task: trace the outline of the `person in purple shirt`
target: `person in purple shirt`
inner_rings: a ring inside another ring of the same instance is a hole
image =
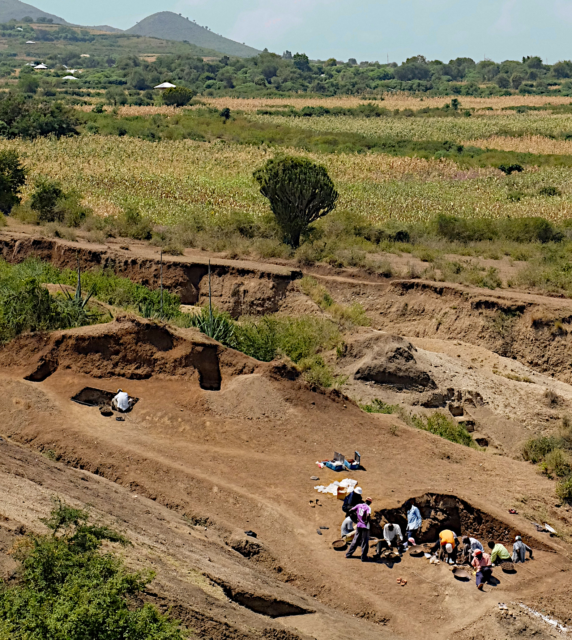
[[[370,531],[371,506],[372,499],[368,497],[365,502],[354,507],[351,511],[357,515],[356,534],[346,555],[346,558],[351,558],[359,544],[361,547],[361,558],[362,562],[367,562],[368,558]]]

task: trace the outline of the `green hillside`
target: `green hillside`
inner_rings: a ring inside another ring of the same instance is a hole
[[[0,0],[0,23],[5,23],[11,20],[21,20],[25,17],[30,17],[36,20],[43,18],[48,20],[50,19],[57,24],[68,24],[65,20],[55,15],[43,11],[33,6],[17,0]]]
[[[242,57],[250,57],[258,55],[259,51],[251,47],[236,42],[213,33],[209,30],[177,14],[170,12],[160,12],[146,18],[127,31],[126,33],[135,34],[177,41],[186,41],[200,47],[213,49],[229,56]]]

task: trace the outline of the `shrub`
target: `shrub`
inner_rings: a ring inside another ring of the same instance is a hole
[[[175,87],[167,89],[163,92],[163,103],[166,105],[180,107],[188,105],[196,94],[191,90],[185,87]]]
[[[419,429],[427,431],[455,443],[467,446],[475,446],[474,440],[464,426],[460,425],[441,412],[437,412],[429,416],[420,416],[412,415],[409,420],[412,425]]]
[[[32,210],[37,211],[40,222],[53,222],[58,220],[56,213],[56,207],[60,198],[65,195],[60,182],[43,177],[36,179],[35,189],[30,198],[30,206]]]
[[[254,172],[254,177],[260,187],[260,191],[270,202],[271,209],[285,237],[285,241],[293,247],[299,247],[301,235],[307,232],[310,225],[333,210],[335,207],[338,195],[333,183],[324,167],[304,158],[284,157],[269,160],[263,167]]]
[[[151,572],[129,572],[121,559],[109,551],[102,552],[102,542],[128,544],[125,538],[107,527],[89,524],[87,513],[57,501],[50,517],[43,520],[51,531],[49,535],[29,535],[25,541],[17,546],[14,556],[21,564],[18,579],[5,586],[0,592],[0,637],[15,640],[26,640],[33,636],[38,640],[95,640],[102,637],[103,628],[106,640],[120,640],[124,638],[136,638],[140,640],[184,640],[177,623],[170,620],[149,604],[140,604],[140,598],[155,575]]]
[[[0,212],[4,214],[10,214],[13,207],[21,202],[20,192],[26,181],[27,170],[23,165],[17,152],[9,150],[0,151]]]
[[[557,496],[564,502],[572,503],[572,475],[563,479],[557,484],[556,491]]]
[[[529,439],[523,446],[522,451],[522,455],[525,460],[536,464],[543,461],[549,453],[558,447],[558,438],[542,436],[541,437]]]
[[[391,414],[398,413],[400,408],[396,405],[390,405],[378,399],[374,399],[370,404],[361,405],[361,409],[368,413],[377,414],[384,414],[388,415]]]
[[[140,240],[151,240],[153,227],[151,222],[146,218],[144,218],[137,208],[133,206],[126,206],[122,215],[116,218],[110,217],[106,220],[108,225],[119,235],[123,237],[128,237]]]
[[[507,175],[511,175],[513,173],[517,172],[519,173],[524,171],[524,169],[522,165],[518,164],[512,164],[508,165],[502,164],[498,166],[499,171],[500,170]]]
[[[561,448],[555,448],[547,454],[542,464],[545,472],[550,476],[555,476],[560,478],[568,476],[572,473],[572,469],[569,458]]]
[[[545,186],[541,188],[540,188],[538,192],[540,196],[554,197],[562,195],[561,191],[557,187],[551,186]]]

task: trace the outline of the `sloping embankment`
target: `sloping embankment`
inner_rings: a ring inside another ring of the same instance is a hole
[[[44,238],[34,238],[17,234],[3,233],[0,237],[0,257],[11,263],[18,263],[33,257],[49,262],[59,268],[76,268],[78,256],[82,269],[100,269],[107,270],[153,289],[159,288],[161,280],[161,265],[159,257],[143,257],[125,250],[94,248],[88,244],[64,242],[60,240]],[[253,261],[211,260],[211,279],[213,300],[218,308],[229,312],[234,316],[273,313],[278,311],[291,283],[302,275],[299,270],[273,265],[264,265]],[[163,256],[163,283],[166,289],[180,296],[182,305],[198,305],[208,294],[208,259],[175,258]]]

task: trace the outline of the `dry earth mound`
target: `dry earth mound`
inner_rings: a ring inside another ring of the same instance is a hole
[[[238,352],[231,351],[194,329],[177,329],[134,317],[122,316],[111,323],[46,334],[29,334],[21,336],[0,351],[0,363],[5,366],[17,367],[26,371],[24,378],[34,382],[41,382],[61,369],[98,378],[120,377],[132,380],[142,380],[154,377],[183,377],[189,379],[197,378],[202,389],[218,390],[221,386],[222,370],[229,376],[239,373],[252,373],[258,368],[258,363]]]

